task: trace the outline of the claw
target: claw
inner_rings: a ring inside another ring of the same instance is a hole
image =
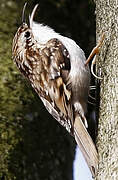
[[[92,62],[91,67],[91,72],[94,77],[100,80],[104,79],[103,78],[98,76],[94,73],[94,67],[96,60],[96,54]]]
[[[90,86],[90,91],[93,90],[97,89],[96,88],[96,86]]]
[[[85,63],[85,66],[88,64],[93,57],[94,56],[95,56],[92,62],[91,67],[91,72],[95,78],[100,79],[101,81],[102,78],[97,76],[94,72],[93,69],[94,65],[96,62],[96,55],[99,54],[100,46],[101,48],[105,35],[105,33],[103,33],[100,40],[99,41],[96,47],[94,48],[93,49]]]
[[[92,96],[89,94],[89,98],[90,98],[95,101],[96,99]]]
[[[89,101],[87,103],[92,105],[95,106],[95,103],[93,103]]]

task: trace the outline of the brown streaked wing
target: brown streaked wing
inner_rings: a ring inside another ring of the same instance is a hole
[[[46,73],[44,78],[44,74],[43,70],[41,73],[41,77],[43,78],[44,85],[45,83],[44,87],[45,93],[46,91],[49,97],[50,95],[50,100],[44,97],[46,96],[41,97],[42,100],[47,109],[58,122],[65,127],[71,133],[73,133],[73,114],[71,102],[71,87],[69,90],[66,85],[67,83],[68,85],[68,75],[71,67],[70,66],[70,61],[69,54],[67,50],[61,42],[57,39],[50,39],[46,44],[45,48],[43,48],[41,52],[42,56],[42,62]]]

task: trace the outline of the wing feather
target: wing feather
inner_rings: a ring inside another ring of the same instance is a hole
[[[47,42],[45,46],[42,50],[41,53],[41,61],[43,65],[42,70],[40,77],[40,81],[43,82],[43,88],[41,89],[44,89],[43,95],[41,95],[41,98],[43,102],[47,109],[54,118],[62,125],[72,134],[73,124],[73,114],[71,100],[72,96],[71,87],[69,90],[67,87],[68,79],[68,75],[70,71],[70,60],[68,51],[58,39],[51,39],[51,40]],[[46,98],[46,94],[47,92],[47,96]],[[48,97],[50,97],[50,101],[49,99]]]

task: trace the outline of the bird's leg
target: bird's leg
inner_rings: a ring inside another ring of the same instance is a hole
[[[99,51],[102,45],[104,38],[105,34],[103,33],[96,47],[94,47],[88,58],[85,63],[85,66],[89,63],[92,58],[94,57],[94,59],[92,61],[91,67],[91,71],[93,75],[94,76],[99,79],[103,79],[100,77],[96,76],[93,70],[93,67],[96,62],[97,56],[98,53],[99,55]]]
[[[93,57],[94,55],[99,54],[99,51],[104,39],[105,34],[103,33],[96,47],[94,47],[88,58],[85,63],[85,65],[87,65]]]

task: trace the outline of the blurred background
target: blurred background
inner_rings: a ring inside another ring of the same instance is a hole
[[[60,126],[45,109],[39,98],[30,85],[19,72],[14,64],[13,64],[11,51],[13,38],[17,29],[21,24],[22,9],[26,0],[0,0],[0,180],[73,180],[73,163],[75,155],[75,147],[76,145],[74,140],[63,127]],[[30,13],[31,14],[32,10],[37,3],[40,3],[35,16],[35,21],[45,24],[53,28],[57,32],[63,35],[71,38],[76,41],[79,46],[83,49],[87,58],[95,44],[95,6],[92,0],[39,0],[28,1],[26,12],[27,22]],[[89,105],[89,112],[92,112],[93,106]],[[94,85],[94,81],[93,78],[91,84]]]

